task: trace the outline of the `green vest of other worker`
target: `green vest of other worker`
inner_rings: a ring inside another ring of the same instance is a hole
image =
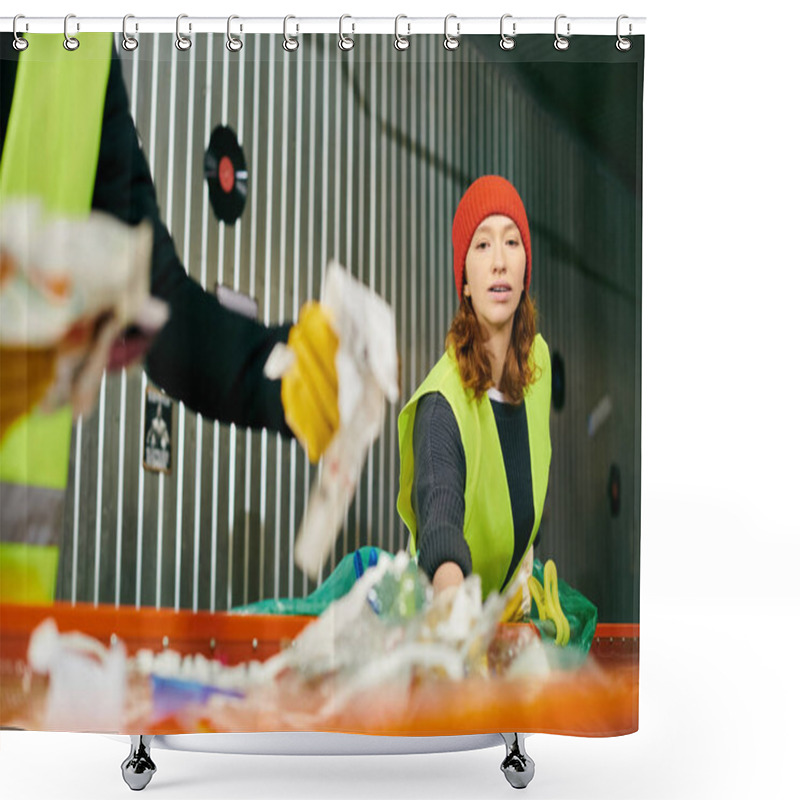
[[[38,200],[44,212],[81,219],[89,214],[93,196],[112,47],[112,34],[82,34],[78,50],[66,51],[61,34],[27,35],[29,46],[20,56],[0,169],[0,212],[7,201]],[[47,416],[35,411],[14,423],[0,446],[0,602],[50,603],[54,597],[58,564],[58,546],[62,525],[65,490],[67,485],[71,428],[71,408],[65,408]]]
[[[472,392],[464,389],[455,359],[448,350],[441,358],[400,414],[398,422],[401,469],[397,509],[410,531],[410,552],[416,554],[416,520],[411,500],[414,473],[413,432],[417,403],[426,393],[439,392],[447,400],[453,412],[460,432],[466,463],[464,535],[471,552],[473,572],[480,575],[484,600],[491,591],[501,591],[513,557],[515,540],[511,504],[502,451],[491,402],[486,393],[477,402]],[[537,335],[531,350],[535,380],[526,388],[524,398],[528,431],[535,519],[526,551],[532,546],[540,524],[547,489],[551,451],[549,424],[551,385],[549,349],[541,335]],[[516,578],[518,565],[510,582]]]

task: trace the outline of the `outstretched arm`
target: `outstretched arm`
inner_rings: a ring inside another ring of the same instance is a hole
[[[148,353],[146,364],[148,374],[171,395],[206,417],[256,428],[264,427],[292,436],[286,424],[280,395],[282,383],[264,378],[263,366],[274,344],[288,340],[290,324],[266,327],[226,309],[187,274],[177,255],[170,235],[161,221],[152,178],[131,117],[119,59],[115,52],[111,65],[93,202],[93,206],[132,224],[149,219],[153,225],[154,233],[151,291],[170,305],[170,319]]]
[[[412,488],[412,500],[417,520],[419,565],[432,580],[437,593],[448,586],[460,583],[472,570],[471,554],[463,532],[465,505],[466,460],[456,420],[451,408],[442,395],[434,392],[421,398],[417,407],[414,423],[414,482]]]

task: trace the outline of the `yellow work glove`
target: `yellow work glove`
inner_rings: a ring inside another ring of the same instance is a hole
[[[57,352],[55,347],[39,349],[20,347],[0,347],[0,441],[15,421],[31,411],[42,399],[55,378],[55,368]]]
[[[290,330],[287,344],[295,356],[295,362],[282,378],[281,397],[287,424],[305,449],[311,462],[316,463],[327,448],[339,426],[338,393],[338,382],[335,364],[335,358],[339,342],[327,311],[318,302],[308,302],[301,308],[298,321]]]

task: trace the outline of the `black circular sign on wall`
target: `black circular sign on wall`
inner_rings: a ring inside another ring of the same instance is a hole
[[[565,401],[565,381],[564,360],[557,351],[553,353],[551,361],[551,373],[552,389],[551,402],[554,409],[558,411],[563,409]]]
[[[233,224],[241,215],[244,209],[247,193],[248,176],[244,154],[233,130],[224,126],[217,126],[212,133],[204,158],[204,173],[208,184],[210,201],[218,219],[228,224]]]

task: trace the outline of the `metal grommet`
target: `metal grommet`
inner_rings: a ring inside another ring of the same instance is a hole
[[[444,48],[450,51],[457,49],[459,45],[460,27],[460,22],[456,21],[456,35],[452,36],[448,30],[448,24],[450,19],[457,19],[456,14],[449,14],[445,17],[444,24],[444,39],[443,44]]]
[[[506,51],[514,49],[516,43],[514,38],[516,35],[516,23],[512,21],[512,32],[511,36],[506,35],[504,31],[504,24],[506,19],[512,19],[512,14],[505,14],[501,17],[500,24],[500,48]]]
[[[26,50],[30,43],[25,39],[21,38],[17,30],[17,22],[21,19],[25,19],[24,15],[19,14],[14,17],[12,29],[13,33],[13,45],[14,49],[20,52]],[[25,27],[27,32],[28,27],[27,22]]]
[[[568,18],[563,14],[555,16],[554,29],[554,33],[555,37],[554,46],[556,50],[563,51],[568,49],[570,44],[568,38],[562,37],[559,33],[558,29],[559,25],[559,20]],[[570,36],[570,24],[568,21],[567,26],[567,36]]]
[[[294,16],[288,15],[284,19],[284,28],[283,33],[284,37],[283,48],[288,52],[292,52],[297,50],[299,46],[299,42],[296,36],[294,38],[288,34],[288,21],[296,19]],[[299,33],[299,25],[296,25],[296,33]]]
[[[80,43],[78,39],[69,35],[68,28],[69,19],[76,19],[76,14],[69,14],[65,16],[64,23],[64,41],[63,45],[66,50],[71,51],[77,50],[80,45]],[[79,24],[76,24],[76,31],[80,31]]]
[[[629,19],[628,15],[621,15],[617,18],[616,29],[617,40],[615,46],[620,51],[625,52],[631,49],[632,44],[630,39],[622,37],[620,31],[620,24],[623,19]],[[632,34],[632,26],[629,22],[628,27],[628,34]]]
[[[399,21],[402,19],[407,19],[407,16],[400,14],[395,19],[395,39],[394,46],[399,51],[404,51],[408,49],[410,45],[410,41],[408,37],[410,36],[410,23],[407,23],[407,32],[405,36],[402,36],[399,32]]]
[[[180,29],[180,23],[182,19],[188,18],[188,14],[180,14],[176,19],[176,38],[175,45],[178,50],[185,51],[189,49],[192,45],[191,39],[182,35]],[[189,30],[191,33],[191,23],[189,23]]]
[[[355,43],[353,38],[349,36],[345,36],[343,32],[343,24],[345,19],[353,19],[350,15],[345,14],[340,17],[339,24],[339,40],[338,44],[340,49],[344,51],[348,51],[353,49]],[[355,33],[355,28],[354,24],[351,24],[351,33]]]
[[[136,18],[132,14],[128,14],[123,17],[122,32],[123,39],[121,45],[126,51],[130,52],[136,50],[140,44],[137,39],[128,35],[127,30],[127,20]],[[138,22],[135,27],[138,32]]]
[[[231,22],[235,19],[239,19],[239,17],[235,15],[228,16],[227,27],[227,36],[226,47],[231,52],[238,52],[242,50],[243,46],[243,40],[238,36],[234,36],[231,31]],[[240,24],[239,28],[242,32],[242,27]]]

